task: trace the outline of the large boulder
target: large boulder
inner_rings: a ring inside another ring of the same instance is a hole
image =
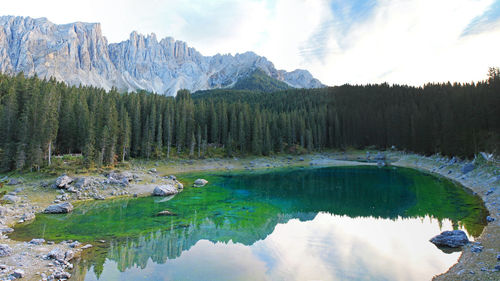
[[[207,180],[203,179],[198,179],[194,181],[194,186],[197,187],[201,187],[205,186],[208,182]]]
[[[469,243],[469,241],[464,231],[458,230],[455,230],[451,231],[445,231],[438,235],[430,239],[430,242],[434,243],[437,247],[443,246],[448,247],[455,248],[463,246],[468,243]]]
[[[64,213],[68,213],[72,212],[73,208],[73,205],[70,203],[66,202],[64,203],[56,204],[48,206],[44,211],[44,213],[57,214]]]
[[[13,251],[12,250],[9,245],[4,244],[0,244],[0,257],[10,256],[11,255]]]
[[[154,188],[153,195],[156,196],[168,196],[177,194],[179,192],[177,188],[175,186],[168,184],[166,185],[158,186]]]
[[[57,188],[66,189],[74,180],[74,179],[66,175],[59,176],[56,180],[55,184]]]

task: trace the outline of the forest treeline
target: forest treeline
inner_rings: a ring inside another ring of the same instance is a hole
[[[15,76],[0,75],[0,165],[2,170],[36,169],[50,164],[51,156],[72,153],[82,153],[87,166],[107,166],[131,158],[163,159],[175,156],[196,158],[205,157],[210,148],[218,148],[227,155],[268,155],[281,152],[298,153],[327,149],[364,148],[370,146],[382,149],[394,146],[398,149],[425,154],[440,153],[444,155],[470,157],[481,151],[498,153],[500,142],[500,74],[498,69],[491,68],[487,80],[477,83],[455,84],[428,84],[423,87],[391,86],[387,84],[356,86],[348,85],[318,89],[290,89],[272,93],[250,91],[220,90],[191,94],[185,90],[180,90],[175,98],[145,92],[119,93],[115,88],[110,91],[88,86],[72,87],[53,79],[43,80],[36,77],[26,78],[22,73]]]

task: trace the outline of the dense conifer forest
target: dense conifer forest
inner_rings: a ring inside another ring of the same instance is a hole
[[[208,151],[216,147],[228,156],[245,155],[270,155],[274,153],[297,153],[335,149],[375,147],[382,150],[394,146],[398,149],[425,154],[439,153],[451,156],[471,157],[481,151],[498,153],[500,144],[500,70],[491,68],[487,81],[463,84],[429,84],[422,87],[383,84],[359,86],[348,85],[318,89],[288,89],[271,93],[243,90],[216,90],[191,94],[185,90],[180,90],[175,98],[144,92],[120,93],[115,89],[108,91],[92,87],[70,87],[53,79],[43,80],[36,77],[27,78],[21,73],[14,77],[0,74],[0,170],[14,170],[35,169],[50,165],[52,156],[71,153],[82,153],[88,167],[108,166],[130,158],[163,159],[173,157],[201,158],[209,156]]]

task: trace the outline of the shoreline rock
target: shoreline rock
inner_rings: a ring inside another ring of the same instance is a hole
[[[61,214],[68,213],[72,212],[74,207],[73,206],[71,203],[67,202],[64,203],[56,204],[48,206],[44,211],[44,213],[53,214]]]
[[[57,178],[55,184],[57,188],[63,189],[67,189],[69,186],[74,180],[74,179],[64,174],[64,175],[61,176]]]
[[[463,246],[469,243],[467,236],[464,231],[458,230],[454,230],[452,231],[445,231],[438,235],[437,235],[430,239],[430,241],[434,244],[439,247],[446,247],[455,248]]]
[[[177,188],[172,185],[168,184],[164,185],[158,186],[156,186],[153,191],[153,196],[168,196],[177,194],[179,192]]]
[[[13,251],[11,247],[6,244],[0,244],[0,257],[4,257],[12,255]]]

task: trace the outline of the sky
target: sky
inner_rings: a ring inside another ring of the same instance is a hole
[[[58,25],[77,21],[101,23],[102,30],[109,42],[118,42],[128,39],[132,30],[145,34],[155,33],[157,38],[170,37],[184,41],[205,55],[242,53],[252,51],[272,61],[278,69],[293,70],[299,68],[308,70],[323,83],[329,85],[380,83],[422,85],[428,82],[467,82],[484,80],[489,67],[500,67],[500,0],[285,0],[119,0],[43,0],[2,0],[0,15],[45,17]]]

